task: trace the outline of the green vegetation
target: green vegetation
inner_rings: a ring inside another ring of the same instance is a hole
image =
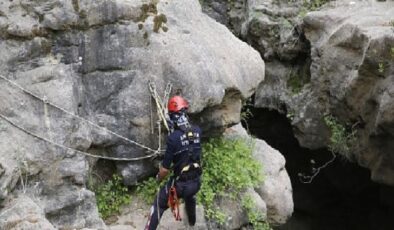
[[[378,63],[378,69],[379,73],[383,73],[385,68],[384,67],[384,63]]]
[[[306,84],[310,82],[310,76],[303,74],[291,72],[287,81],[287,85],[290,89],[293,94],[298,94]]]
[[[253,227],[253,229],[258,230],[272,230],[271,226],[266,221],[264,214],[260,212],[257,209],[252,197],[248,196],[247,196],[242,199],[242,205],[246,212],[250,223]]]
[[[311,11],[313,11],[319,8],[331,0],[309,0],[311,1],[304,0],[304,7],[305,7]]]
[[[139,31],[140,29],[141,31],[144,27],[143,23],[148,17],[153,16],[153,31],[157,33],[158,33],[161,27],[164,32],[168,32],[168,27],[164,25],[167,21],[167,19],[166,15],[162,14],[158,14],[157,6],[158,0],[151,0],[150,2],[142,5],[140,9],[140,14],[136,21],[134,22],[143,22],[138,24]],[[144,39],[148,39],[148,35],[146,31],[143,35]]]
[[[325,4],[329,2],[331,0],[304,0],[303,5],[303,6],[298,14],[301,18],[305,17],[308,12],[317,10],[317,9],[321,7]]]
[[[162,187],[167,181],[167,179],[162,180],[160,184],[159,185],[157,181],[155,178],[151,177],[150,178],[142,182],[137,185],[136,194],[144,201],[149,204],[153,203],[155,197],[158,191],[158,189]]]
[[[249,98],[245,100],[243,100],[242,105],[240,116],[241,120],[246,126],[247,131],[249,132],[249,126],[247,120],[253,117],[253,114],[251,109],[254,107],[252,100],[252,97]]]
[[[252,106],[253,108],[253,103],[251,102],[251,98],[250,98],[246,100],[245,100],[242,105],[241,115],[240,113],[240,115],[242,120],[246,120],[252,117],[253,117],[253,113],[251,111]]]
[[[98,187],[95,191],[98,208],[100,215],[104,219],[116,213],[119,213],[120,207],[131,202],[131,197],[128,193],[128,188],[122,184],[122,178],[118,175],[114,174],[110,180],[103,184]]]
[[[233,140],[221,138],[212,138],[203,144],[203,168],[202,185],[198,195],[198,202],[204,206],[206,217],[217,222],[219,224],[224,224],[227,217],[223,212],[215,208],[215,201],[222,198],[227,199],[238,199],[241,192],[248,188],[254,187],[262,183],[263,178],[261,165],[252,157],[252,151],[255,143],[251,140],[249,141],[242,139],[237,139]],[[152,203],[157,193],[157,189],[165,184],[168,180],[163,180],[159,186],[157,182],[154,178],[150,178],[137,185],[136,194],[143,200],[148,203]],[[268,224],[264,222],[263,214],[255,213],[256,209],[252,199],[246,199],[243,205],[248,214],[250,222],[254,227],[254,229],[269,230]]]
[[[160,15],[156,15],[153,20],[154,22],[153,31],[157,33],[158,33],[160,28],[162,28],[163,24],[167,22],[167,17],[163,14],[158,14]],[[167,29],[165,30],[168,30],[168,28],[166,27]],[[163,30],[164,32],[164,29]]]
[[[331,115],[329,115],[324,117],[324,120],[326,124],[329,128],[331,132],[330,143],[329,147],[330,151],[334,152],[335,153],[339,153],[343,156],[349,160],[353,159],[352,158],[352,148],[354,145],[356,141],[356,137],[355,136],[356,132],[352,127],[351,131],[347,130],[343,125],[339,123],[337,119]]]
[[[151,14],[157,15],[158,11],[157,10],[156,4],[157,6],[157,2],[151,2],[147,4],[143,4],[140,9],[141,11],[140,15],[137,21],[145,22],[145,21],[150,15]]]
[[[255,187],[263,181],[263,177],[261,174],[261,165],[252,158],[252,152],[254,144],[252,141],[247,141],[243,139],[230,140],[221,138],[213,138],[203,144],[203,166],[204,172],[202,178],[203,182],[200,190],[198,194],[198,201],[204,206],[207,218],[217,221],[219,224],[223,224],[226,218],[225,214],[215,208],[215,200],[219,198],[226,198],[235,199],[240,192],[249,187]]]

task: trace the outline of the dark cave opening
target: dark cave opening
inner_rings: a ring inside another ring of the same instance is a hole
[[[338,156],[330,165],[320,171],[310,184],[300,182],[299,174],[312,175],[313,170],[331,159],[332,155],[328,149],[311,150],[301,147],[294,136],[291,125],[286,116],[276,111],[258,108],[250,108],[253,115],[246,120],[249,131],[252,135],[264,140],[283,154],[286,159],[286,169],[289,174],[293,188],[294,212],[287,224],[276,228],[280,230],[388,230],[394,229],[394,188],[389,186],[371,182],[369,170],[361,167],[354,163],[345,160]]]

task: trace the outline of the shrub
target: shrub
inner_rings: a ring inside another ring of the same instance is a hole
[[[252,152],[254,144],[252,141],[246,141],[242,139],[231,140],[222,138],[213,138],[202,145],[203,149],[203,166],[202,185],[198,195],[198,202],[204,206],[206,217],[215,221],[220,224],[224,224],[226,218],[225,214],[214,207],[215,198],[229,198],[236,199],[239,192],[249,187],[255,187],[263,181],[263,177],[261,174],[261,165],[252,158]],[[154,178],[150,178],[137,185],[136,194],[147,203],[152,203],[159,187],[160,189],[168,180],[163,180],[160,186]],[[252,216],[252,221],[254,220]]]
[[[329,115],[324,117],[324,120],[326,124],[329,128],[331,132],[330,143],[328,147],[329,147],[330,151],[334,152],[335,153],[339,153],[343,156],[350,160],[352,159],[352,155],[351,151],[353,146],[354,146],[356,139],[355,135],[356,131],[352,129],[351,131],[347,130],[343,125],[339,123],[337,119],[331,115]]]
[[[119,213],[120,207],[131,202],[131,197],[128,193],[128,188],[122,184],[122,178],[118,175],[114,174],[110,180],[103,184],[98,187],[95,192],[98,208],[100,215],[104,219],[116,213]]]
[[[255,204],[253,200],[250,196],[245,196],[242,200],[242,206],[245,210],[247,214],[250,223],[253,227],[253,229],[258,230],[272,230],[272,229],[269,224],[269,223],[266,222],[264,214],[258,211]]]
[[[261,165],[251,157],[254,144],[252,141],[247,142],[243,139],[232,140],[221,138],[213,138],[203,144],[203,168],[202,185],[198,195],[198,201],[204,206],[206,217],[218,222],[219,224],[223,224],[226,218],[223,212],[215,209],[214,204],[216,198],[222,197],[235,199],[240,191],[249,187],[255,187],[263,181],[263,177],[261,174]]]
[[[162,180],[160,184],[157,181],[154,177],[150,177],[150,178],[138,184],[137,187],[136,194],[144,201],[149,204],[151,204],[153,201],[159,189],[163,186],[164,186],[168,179],[167,180],[168,177]]]
[[[298,72],[291,71],[287,80],[287,85],[293,94],[297,94],[302,91],[303,87],[310,82],[310,76],[307,74],[300,72],[296,73]]]

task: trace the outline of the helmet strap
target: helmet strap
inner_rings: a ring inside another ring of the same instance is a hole
[[[174,125],[174,128],[179,128],[177,129],[185,130],[190,127],[189,118],[188,120],[187,114],[183,111],[182,111],[178,113],[174,113],[170,114],[170,118]]]

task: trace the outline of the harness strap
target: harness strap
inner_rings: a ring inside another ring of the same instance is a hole
[[[174,180],[170,188],[169,192],[168,205],[170,208],[173,214],[176,221],[181,221],[182,219],[180,215],[179,204],[180,203],[177,195],[176,188],[174,185]]]
[[[180,174],[184,173],[185,172],[189,171],[189,170],[191,167],[192,165],[194,169],[195,167],[195,169],[200,167],[201,166],[197,163],[193,163],[188,165],[187,165],[184,167],[182,169]]]

